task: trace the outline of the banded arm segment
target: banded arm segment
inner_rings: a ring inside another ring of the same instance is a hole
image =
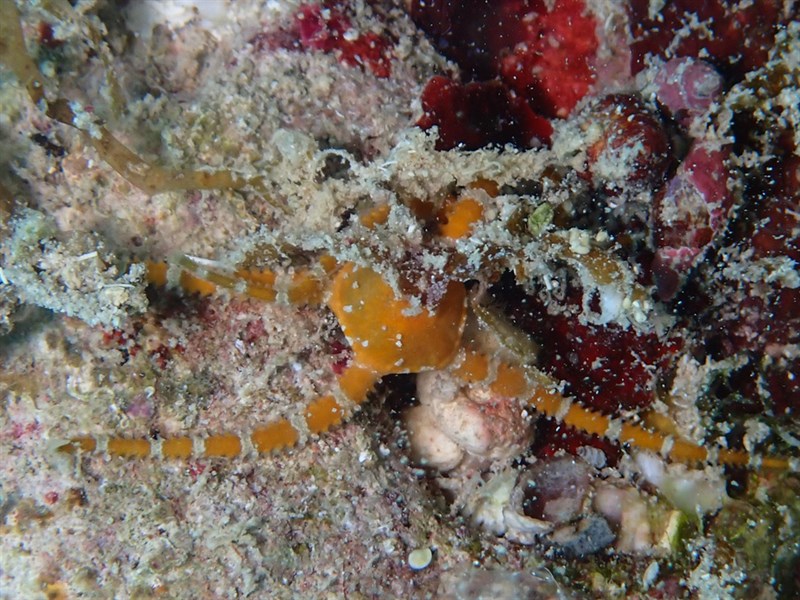
[[[736,466],[754,466],[762,469],[785,470],[797,471],[796,460],[780,457],[755,455],[745,451],[714,447],[710,448],[702,446],[655,431],[650,430],[629,421],[613,418],[587,408],[559,393],[554,382],[540,372],[526,402],[538,412],[585,433],[602,437],[623,444],[628,444],[636,448],[658,453],[676,462],[691,463],[707,463]]]
[[[220,289],[226,289],[268,302],[280,302],[297,305],[301,304],[318,305],[323,303],[331,274],[339,267],[331,256],[323,255],[315,267],[298,269],[290,273],[283,273],[270,270],[244,269],[227,269],[215,261],[183,255],[177,259],[176,266],[181,270],[178,283],[184,291],[205,296],[214,294]],[[169,265],[165,262],[147,261],[147,279],[152,285],[165,286],[169,283]]]
[[[133,459],[141,459],[153,456],[168,459],[209,458],[230,458],[242,454],[249,445],[259,454],[265,454],[295,446],[308,435],[319,435],[342,423],[351,411],[363,402],[380,378],[379,374],[367,368],[357,365],[350,365],[337,379],[337,387],[333,394],[320,397],[309,403],[304,412],[300,430],[285,417],[252,430],[249,435],[219,434],[200,439],[185,436],[155,440],[136,438],[113,437],[104,440],[91,437],[79,437],[57,446],[56,451],[66,454],[101,453],[109,456]]]

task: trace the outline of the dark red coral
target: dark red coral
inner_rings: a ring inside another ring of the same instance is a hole
[[[516,326],[525,331],[539,344],[538,366],[556,379],[566,383],[565,393],[586,406],[607,414],[618,414],[623,411],[645,408],[653,402],[656,382],[659,374],[669,368],[674,357],[683,346],[683,341],[675,338],[663,338],[655,333],[644,333],[614,324],[600,325],[581,323],[578,315],[581,311],[583,291],[579,288],[568,287],[563,298],[558,301],[559,313],[553,314],[548,309],[553,303],[548,299],[528,294],[505,278],[493,291]]]
[[[795,358],[790,360],[781,360],[766,370],[764,376],[770,407],[775,414],[796,414],[800,406],[800,359]]]
[[[500,145],[511,143],[521,147],[532,147],[537,141],[548,143],[552,132],[552,127],[548,120],[536,114],[524,100],[497,81],[461,84],[442,76],[431,78],[422,95],[423,116],[418,122],[419,126],[427,130],[434,126],[438,127],[437,149],[449,149],[459,146],[471,150],[493,144]]]
[[[412,0],[410,10],[411,18],[429,37],[438,50],[445,56],[458,64],[464,80],[487,80],[498,76],[499,56],[524,40],[525,28],[521,18],[544,3],[522,0]]]
[[[650,55],[668,59],[674,57],[701,58],[713,64],[732,81],[737,81],[747,72],[764,64],[780,23],[781,4],[773,0],[756,0],[748,3],[720,0],[677,0],[665,3],[656,15],[650,13],[652,3],[648,0],[631,0],[628,6],[632,37],[632,72],[637,73],[646,66],[646,57]]]
[[[411,13],[416,23],[426,31],[440,51],[459,65],[461,77],[467,84],[435,78],[428,84],[423,95],[426,114],[418,124],[425,129],[437,124],[442,139],[441,148],[452,148],[459,144],[472,148],[493,143],[511,143],[524,147],[543,141],[549,141],[550,127],[545,118],[566,117],[591,88],[595,78],[593,64],[597,50],[596,21],[581,0],[556,0],[553,4],[534,0],[463,0],[454,2],[411,2]]]
[[[743,352],[758,352],[778,356],[786,345],[800,343],[800,288],[795,287],[793,266],[800,257],[800,187],[798,177],[799,159],[791,154],[784,158],[776,158],[763,168],[763,177],[758,185],[747,190],[745,203],[739,211],[738,218],[728,235],[730,244],[722,252],[722,260],[709,261],[700,271],[692,289],[693,296],[705,296],[704,304],[697,312],[700,325],[703,329],[706,348],[717,360]],[[686,305],[691,307],[691,297]]]
[[[755,258],[782,256],[786,256],[795,261],[800,261],[800,243],[798,215],[798,201],[787,198],[780,197],[768,203],[758,211],[760,224],[754,234],[752,242],[755,252]]]
[[[558,379],[567,382],[569,393],[586,405],[608,414],[615,414],[621,411],[646,407],[653,402],[658,367],[664,367],[680,345],[676,342],[665,342],[653,334],[644,334],[614,325],[604,326],[578,324],[574,316],[550,315],[541,319],[539,327],[546,344],[541,353],[541,367]]]
[[[707,351],[716,359],[721,359],[745,352],[764,352],[770,350],[777,351],[786,345],[800,343],[800,290],[774,284],[756,285],[751,283],[721,278],[713,289],[715,300],[701,316],[702,327],[706,330],[704,344]]]
[[[644,334],[614,326],[581,325],[574,316],[542,314],[539,318],[530,320],[537,338],[541,340],[540,368],[566,383],[565,392],[584,405],[606,414],[617,415],[624,411],[644,408],[653,404],[658,375],[667,369],[682,345],[680,340],[663,340],[654,334]],[[608,440],[585,434],[550,420],[538,425],[534,453],[540,457],[552,456],[563,450],[576,455],[583,446],[590,446],[603,451],[609,464],[614,464],[620,456],[619,447]]]
[[[800,343],[800,288],[796,287],[796,263],[800,257],[800,159],[787,150],[786,155],[776,157],[759,170],[758,181],[747,187],[745,203],[729,233],[730,244],[719,254],[724,257],[716,268],[711,261],[700,270],[695,293],[706,294],[706,306],[697,314],[698,339],[702,339],[704,350],[717,360],[733,356],[751,357],[746,366],[731,374],[729,388],[721,390],[720,396],[730,402],[731,414],[750,414],[767,410],[775,415],[795,414],[800,408],[800,363],[791,349]]]
[[[785,256],[800,263],[800,157],[791,154],[779,164],[769,166],[768,171],[772,177],[772,181],[755,210],[754,229],[752,236],[752,244],[755,254],[755,258]]]

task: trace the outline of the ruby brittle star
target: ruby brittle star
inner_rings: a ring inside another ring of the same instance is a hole
[[[227,270],[215,262],[184,256],[177,260],[178,282],[186,292],[208,295],[225,288],[263,301],[303,305],[325,305],[334,314],[353,354],[348,366],[338,374],[330,391],[306,403],[300,419],[278,418],[244,434],[230,433],[205,437],[185,435],[155,440],[123,437],[76,437],[57,446],[60,453],[98,453],[127,458],[159,457],[166,459],[233,457],[244,454],[266,454],[292,447],[343,423],[368,397],[380,379],[387,375],[445,371],[464,386],[481,387],[498,396],[518,399],[526,413],[537,413],[588,434],[603,437],[613,442],[656,453],[677,462],[751,466],[765,469],[798,470],[797,459],[755,455],[743,450],[701,445],[644,427],[632,421],[595,412],[562,393],[560,382],[536,368],[527,357],[489,347],[474,324],[485,311],[470,296],[468,282],[492,283],[505,270],[511,270],[518,278],[525,277],[530,263],[514,253],[485,243],[476,254],[474,241],[489,224],[492,202],[499,192],[494,182],[481,180],[442,201],[441,206],[418,202],[400,206],[399,212],[419,222],[420,229],[428,231],[424,259],[391,262],[392,253],[376,241],[367,253],[337,253],[333,246],[312,267],[287,271],[244,268]],[[646,307],[646,291],[633,280],[626,265],[598,247],[575,248],[575,231],[543,233],[537,226],[534,243],[541,256],[555,258],[580,270],[583,285],[622,287],[633,321],[642,320],[641,307]],[[385,229],[393,208],[383,203],[360,215],[353,226],[367,233]],[[148,280],[155,285],[167,285],[169,267],[161,261],[148,263]]]

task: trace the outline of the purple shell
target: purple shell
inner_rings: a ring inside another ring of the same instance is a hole
[[[656,75],[654,82],[657,87],[656,95],[659,102],[680,124],[687,126],[697,116],[703,114],[720,95],[724,83],[720,74],[709,64],[701,60],[685,57],[670,59]]]
[[[654,202],[653,214],[656,249],[652,272],[661,300],[669,300],[678,292],[687,272],[700,260],[708,245],[726,228],[734,200],[732,185],[735,175],[728,166],[729,149],[712,150],[701,143],[696,142],[666,187]]]

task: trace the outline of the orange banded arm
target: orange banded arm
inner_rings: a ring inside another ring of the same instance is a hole
[[[328,276],[339,267],[331,256],[320,256],[318,268],[306,269],[299,269],[292,273],[278,273],[268,270],[239,269],[227,271],[211,261],[183,256],[177,262],[181,270],[179,282],[180,287],[188,293],[195,293],[206,296],[215,293],[221,288],[239,291],[248,296],[268,302],[283,300],[291,304],[319,304],[323,302],[328,283]],[[168,263],[147,261],[147,279],[152,285],[163,286],[168,284]]]
[[[167,459],[187,459],[193,456],[205,458],[228,458],[240,455],[246,447],[246,440],[259,455],[295,446],[305,436],[288,419],[282,418],[255,429],[246,438],[235,434],[219,434],[196,440],[185,436],[152,441],[142,438],[131,438],[113,437],[103,441],[90,437],[75,438],[57,447],[58,452],[69,454],[105,452],[109,456],[136,459],[158,456]],[[304,423],[307,433],[314,435],[321,434],[342,423],[352,409],[364,401],[380,377],[372,370],[353,364],[338,377],[337,393],[321,397],[308,404],[304,413]]]
[[[692,463],[713,463],[721,465],[754,466],[764,469],[789,470],[796,470],[792,460],[788,458],[753,455],[745,451],[720,448],[709,449],[682,439],[677,439],[659,432],[649,430],[637,424],[613,418],[591,410],[565,397],[555,390],[543,374],[529,397],[528,404],[539,412],[564,424],[589,434],[595,435],[640,449],[659,453],[677,462]]]

